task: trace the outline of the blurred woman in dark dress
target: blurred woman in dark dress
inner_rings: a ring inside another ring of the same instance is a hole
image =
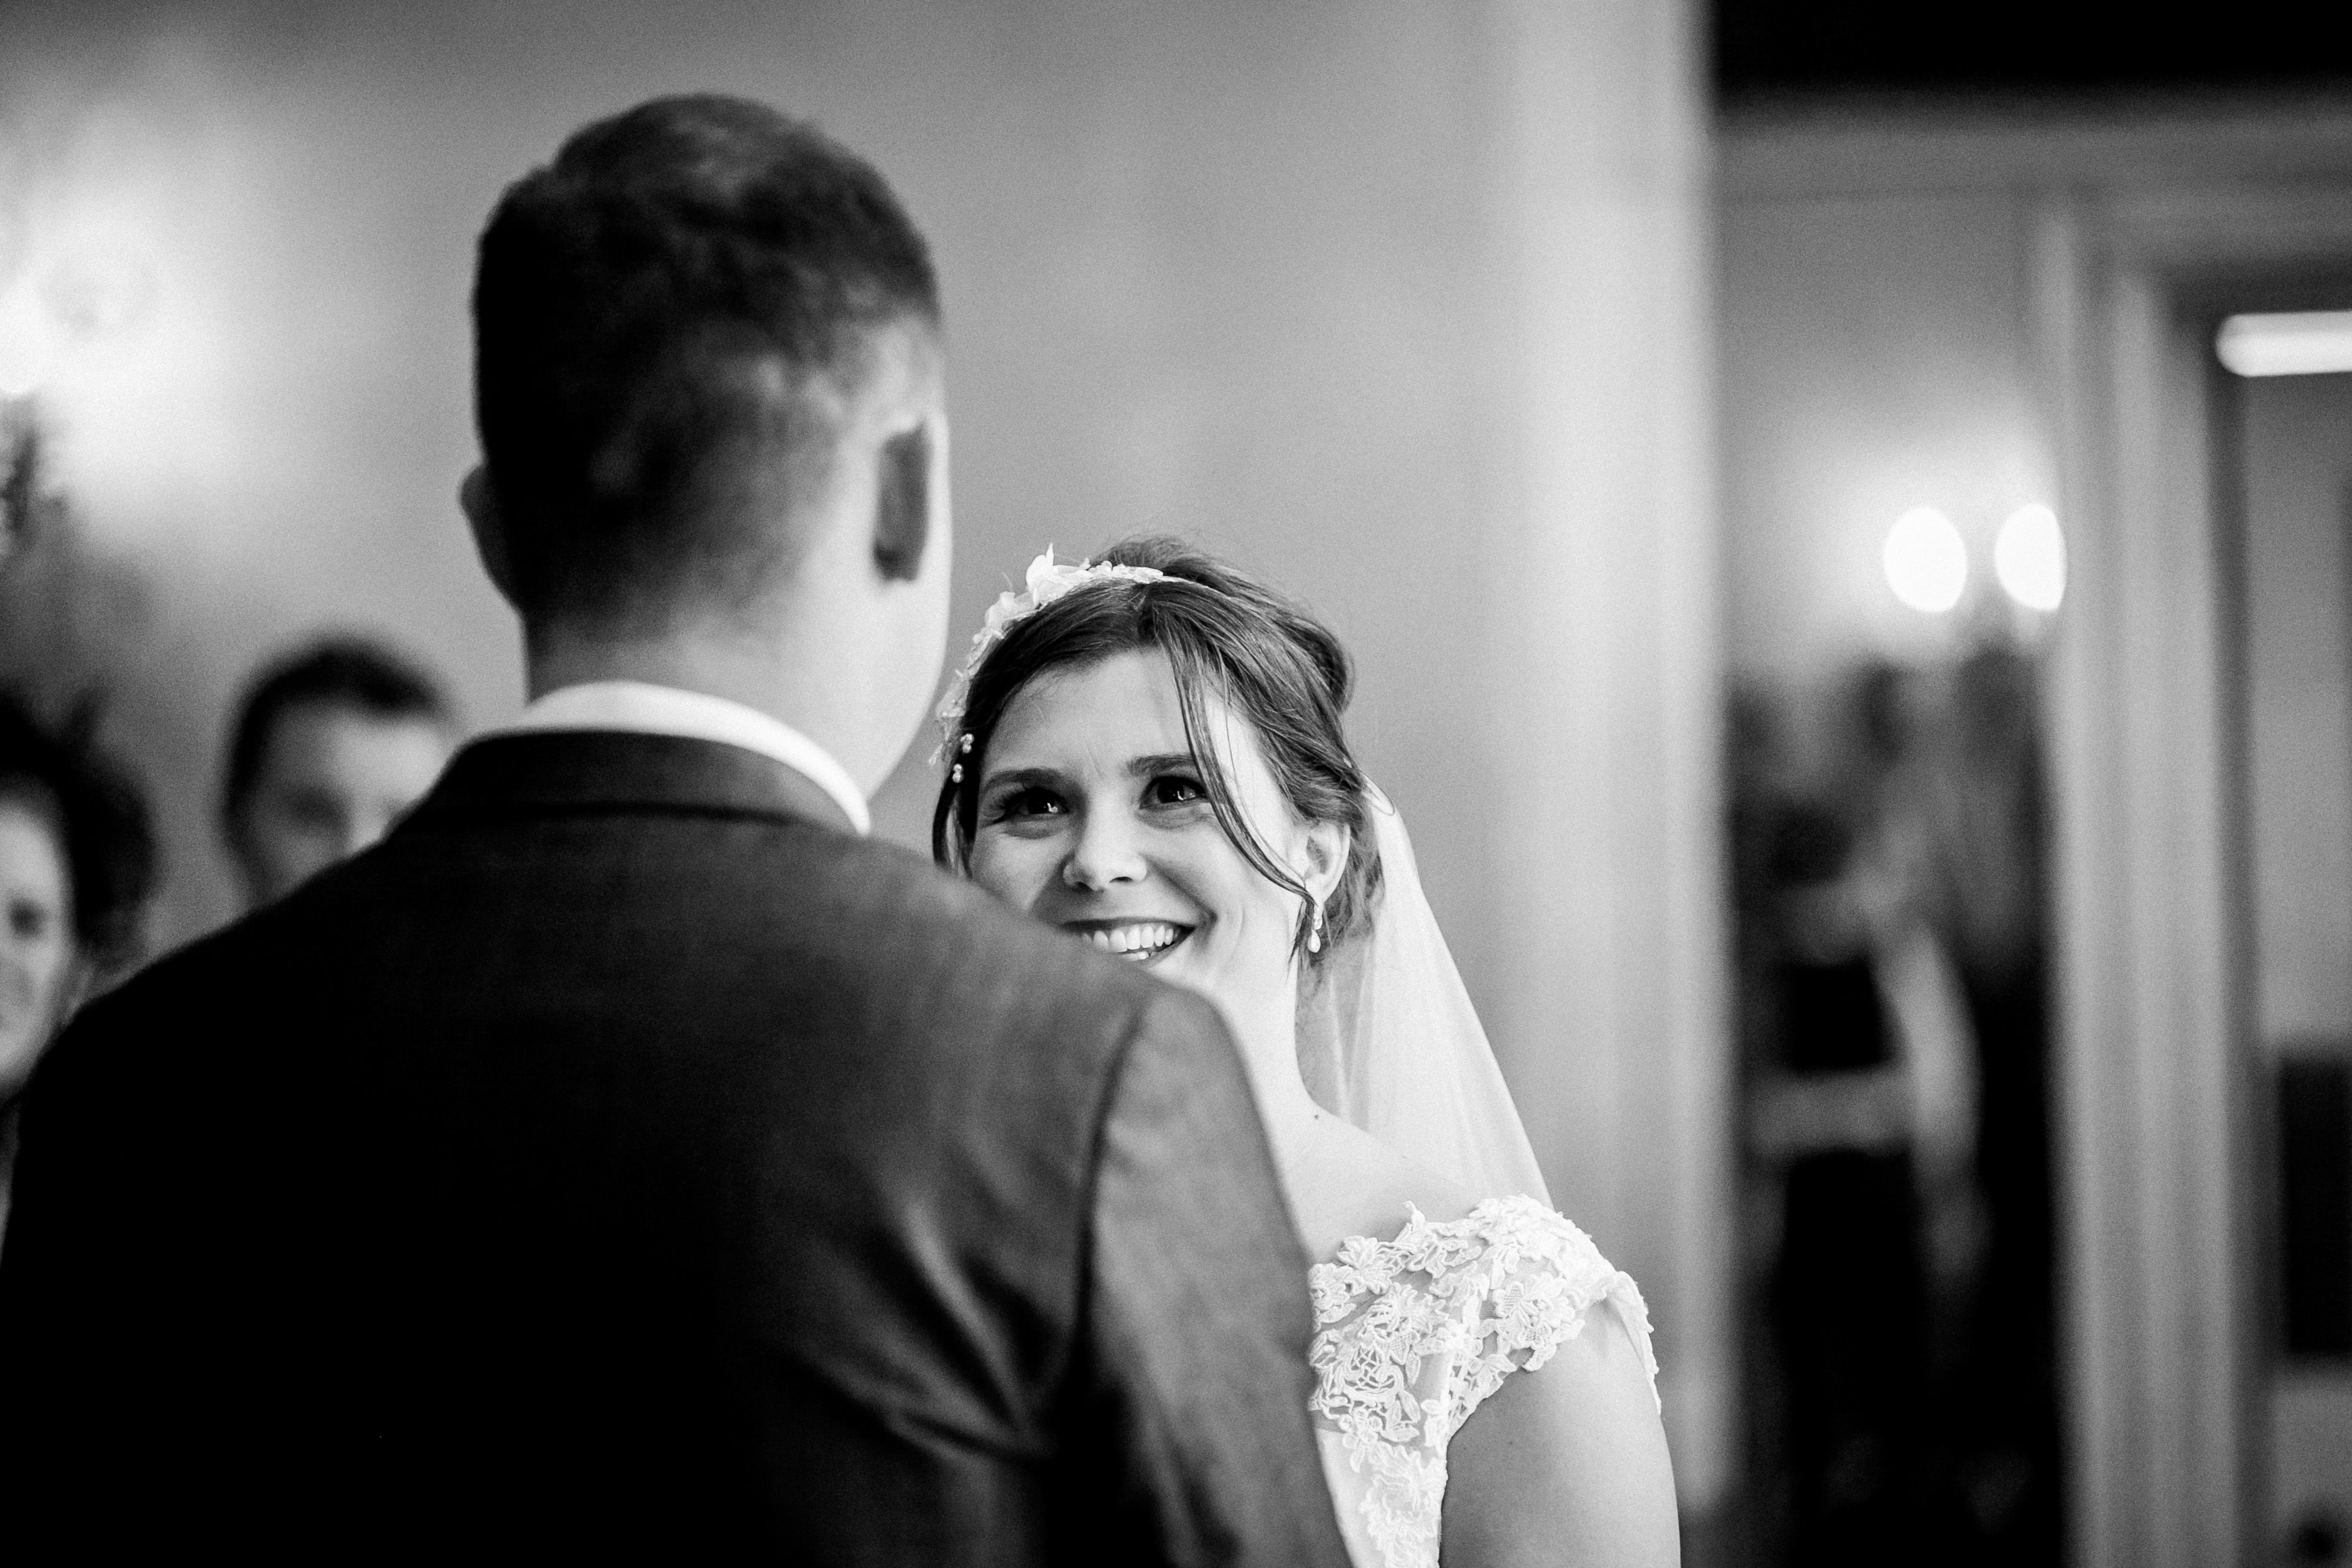
[[[1769,862],[1774,939],[1765,980],[1773,1004],[1771,1060],[1750,1085],[1750,1150],[1780,1175],[1780,1250],[1769,1285],[1770,1333],[1781,1364],[1783,1452],[1790,1484],[1787,1561],[1810,1564],[1874,1563],[1908,1558],[1919,1542],[1915,1494],[1926,1382],[1925,1296],[1915,1184],[1913,1103],[1899,1024],[1885,990],[1885,956],[1855,881],[1850,831],[1832,812],[1792,804],[1773,826]]]
[[[1986,1560],[2028,1566],[2060,1562],[2063,1531],[2053,1283],[2047,877],[2034,664],[2017,649],[1995,644],[1975,650],[1956,670],[1941,765],[1927,772],[1914,800],[1918,878],[1958,967],[1979,1055],[1982,1108],[1976,1154],[1989,1229],[1956,1387],[1954,1421],[1964,1455],[1959,1484]]]
[[[0,1236],[4,1236],[18,1136],[17,1099],[42,1054],[79,1000],[131,957],[153,871],[152,843],[145,804],[121,771],[88,744],[85,723],[54,734],[37,722],[17,699],[0,692]]]

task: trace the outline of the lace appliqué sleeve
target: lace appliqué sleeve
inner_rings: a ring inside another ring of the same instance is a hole
[[[1549,1361],[1560,1343],[1578,1335],[1591,1307],[1605,1301],[1615,1306],[1638,1350],[1656,1401],[1656,1371],[1647,1309],[1635,1281],[1610,1264],[1586,1233],[1563,1217],[1527,1197],[1517,1197],[1483,1203],[1469,1218],[1492,1216],[1482,1230],[1487,1246],[1477,1268],[1463,1283],[1478,1291],[1486,1306],[1474,1327],[1474,1353],[1455,1363],[1445,1437],[1457,1428],[1514,1370],[1536,1370]]]
[[[1309,1274],[1318,1332],[1309,1352],[1317,1384],[1311,1408],[1327,1451],[1327,1470],[1351,1541],[1366,1541],[1382,1568],[1426,1568],[1436,1563],[1447,1444],[1455,1429],[1515,1371],[1538,1369],[1582,1328],[1594,1305],[1612,1302],[1641,1353],[1656,1395],[1647,1310],[1633,1280],[1609,1264],[1584,1231],[1528,1197],[1487,1199],[1462,1219],[1433,1224],[1411,1209],[1406,1226],[1390,1241],[1357,1237]],[[1329,1462],[1335,1439],[1346,1473]],[[1359,1517],[1346,1519],[1351,1493]]]

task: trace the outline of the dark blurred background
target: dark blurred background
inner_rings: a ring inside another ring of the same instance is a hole
[[[1803,99],[1822,108],[1858,93],[1918,100],[1936,95],[1987,95],[2076,109],[2123,94],[2173,100],[2192,93],[2263,94],[2332,91],[2352,78],[2352,50],[2341,22],[2313,7],[2266,0],[2263,3],[2161,13],[2143,5],[1993,0],[1965,5],[1890,7],[1851,0],[1717,0],[1711,8],[1712,78],[1718,103],[1733,110]]]
[[[2298,375],[2239,379],[2214,360],[2214,331],[2233,308],[2352,307],[2342,225],[2352,42],[2305,7],[2255,5],[2177,16],[2110,5],[1895,9],[1790,0],[1718,0],[1712,16],[1730,656],[1729,801],[1742,1131],[1741,1319],[1747,1548],[1778,1562],[2342,1561],[2352,1487],[2352,1307],[2343,1071],[2352,1024],[2352,692],[2345,602],[2352,386],[2341,346]],[[2029,507],[2063,519],[2063,571],[2037,587],[2022,549]],[[2126,791],[2149,773],[2195,780],[2184,790]]]

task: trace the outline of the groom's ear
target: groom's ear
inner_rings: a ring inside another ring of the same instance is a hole
[[[478,465],[462,479],[457,497],[484,569],[502,596],[511,604],[516,604],[509,545],[485,465]]]
[[[885,440],[880,450],[873,547],[876,562],[886,580],[911,581],[919,576],[929,532],[931,440],[928,421]]]

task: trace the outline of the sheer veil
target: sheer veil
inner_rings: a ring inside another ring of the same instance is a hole
[[[1417,1162],[1461,1184],[1479,1198],[1525,1193],[1549,1206],[1549,1191],[1490,1046],[1423,892],[1409,839],[1399,813],[1377,789],[1367,787],[1367,813],[1382,866],[1382,887],[1370,933],[1343,944],[1319,967],[1299,1006],[1297,1042],[1302,1076],[1317,1102]]]

